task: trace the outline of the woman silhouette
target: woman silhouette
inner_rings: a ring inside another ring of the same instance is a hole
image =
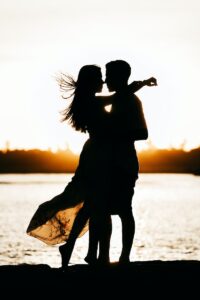
[[[76,84],[68,76],[61,79],[61,89],[68,90],[71,86],[75,86],[74,97],[72,103],[64,112],[64,120],[69,120],[73,127],[77,130],[89,133],[89,139],[85,144],[81,153],[78,167],[72,180],[74,182],[79,182],[84,200],[84,204],[76,218],[69,236],[67,243],[59,247],[62,259],[62,267],[67,266],[77,237],[90,216],[89,228],[90,250],[85,261],[89,263],[96,261],[96,257],[98,242],[101,238],[100,249],[100,255],[99,259],[103,261],[108,260],[108,257],[105,257],[105,243],[108,243],[111,230],[111,219],[106,207],[109,183],[109,164],[111,152],[109,145],[109,114],[104,110],[105,105],[111,104],[114,96],[108,97],[99,97],[94,94],[101,92],[103,85],[101,70],[98,66],[88,65],[81,68]],[[101,231],[98,225],[100,218],[102,224]]]
[[[96,262],[97,246],[99,241],[99,260],[105,262],[109,260],[107,250],[109,246],[111,227],[111,218],[107,208],[109,189],[109,182],[111,174],[110,165],[113,153],[113,148],[110,142],[110,138],[112,131],[112,114],[107,113],[104,109],[106,105],[111,104],[115,98],[115,94],[106,97],[94,95],[102,91],[103,83],[101,71],[100,67],[93,65],[85,65],[80,70],[76,82],[70,76],[62,75],[59,81],[61,89],[65,92],[72,90],[72,101],[68,108],[64,111],[64,116],[63,120],[69,121],[75,130],[89,133],[89,138],[86,142],[81,153],[79,163],[74,176],[63,192],[55,197],[51,200],[41,204],[31,220],[27,230],[28,234],[37,238],[51,245],[67,242],[59,247],[62,260],[62,266],[64,269],[68,265],[74,246],[77,237],[85,233],[88,229],[88,219],[90,218],[89,227],[90,250],[85,260],[89,263]],[[154,78],[148,80],[143,82],[133,82],[129,87],[133,93],[145,85],[152,85]]]

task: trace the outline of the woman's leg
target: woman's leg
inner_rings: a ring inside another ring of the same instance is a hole
[[[99,263],[104,264],[108,264],[110,261],[109,254],[110,246],[110,242],[112,231],[112,223],[111,216],[109,215],[107,215],[103,217],[99,225],[100,227],[100,234],[99,253],[99,257],[98,259]]]
[[[92,264],[96,263],[97,259],[97,254],[99,238],[99,232],[98,223],[95,217],[93,216],[91,216],[89,222],[89,239],[88,250],[87,254],[85,258],[85,260],[88,264]]]
[[[112,230],[112,228],[111,215],[99,214],[98,216],[96,215],[91,216],[89,226],[89,243],[87,257],[86,255],[85,261],[90,264],[94,264],[97,263],[97,257],[98,243],[99,245],[99,253],[98,262],[104,264],[110,263],[109,262],[109,255],[110,241]]]
[[[75,244],[76,240],[79,235],[81,231],[84,227],[89,217],[89,211],[87,206],[86,208],[85,204],[80,211],[79,211],[77,216],[76,217],[71,231],[68,239],[67,242],[59,247],[59,251],[61,255],[62,264],[62,268],[63,268],[67,267],[71,257]]]

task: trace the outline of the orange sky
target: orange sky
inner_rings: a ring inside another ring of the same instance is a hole
[[[76,78],[79,68],[85,64],[99,64],[102,68],[109,60],[120,59],[128,60],[132,67],[132,75],[131,80],[137,80],[155,76],[158,81],[158,87],[145,88],[137,94],[142,101],[149,129],[149,137],[157,147],[177,147],[186,141],[186,148],[192,148],[200,145],[199,124],[200,103],[199,99],[200,41],[200,2],[195,0],[186,1],[174,0],[164,1],[154,0],[128,1],[100,0],[95,1],[37,0],[33,1],[19,0],[0,1],[0,80],[1,84],[0,93],[1,108],[0,113],[0,148],[4,148],[6,141],[10,142],[10,148],[53,148],[70,146],[74,151],[79,152],[87,136],[77,133],[64,123],[60,122],[59,111],[66,106],[67,102],[61,100],[59,90],[54,77],[60,71],[69,73]],[[141,142],[137,145],[145,146],[145,142]]]

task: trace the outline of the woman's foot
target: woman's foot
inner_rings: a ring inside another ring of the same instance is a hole
[[[96,265],[98,261],[96,257],[94,257],[86,256],[84,260],[86,261],[84,262],[86,262],[90,265]]]
[[[100,255],[98,259],[98,265],[101,266],[108,266],[110,264],[110,260],[109,256],[105,255],[105,256]]]
[[[120,265],[126,265],[130,263],[130,261],[129,257],[120,257],[119,262]]]
[[[61,245],[63,246],[59,246],[59,250],[61,257],[61,268],[62,270],[66,270],[68,267],[69,260],[68,257],[66,250],[65,245]]]
[[[100,266],[105,267],[110,265],[110,260],[105,259],[107,260],[103,259],[98,259],[98,266],[102,267]]]

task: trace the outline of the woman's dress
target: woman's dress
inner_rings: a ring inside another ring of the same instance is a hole
[[[80,155],[79,164],[71,181],[66,187],[63,192],[52,199],[41,204],[36,211],[31,219],[27,229],[27,234],[40,240],[49,245],[59,244],[67,241],[75,219],[78,213],[86,201],[92,213],[100,212],[105,209],[106,201],[107,188],[109,185],[109,163],[112,153],[108,143],[101,141],[106,131],[102,130],[102,128],[106,124],[104,117],[107,118],[107,114],[100,103],[94,101],[88,116],[89,122],[88,126],[91,131],[92,138],[87,140]],[[80,232],[79,237],[83,235],[88,229],[88,221],[85,226]],[[101,137],[99,135],[99,128],[101,128]]]

